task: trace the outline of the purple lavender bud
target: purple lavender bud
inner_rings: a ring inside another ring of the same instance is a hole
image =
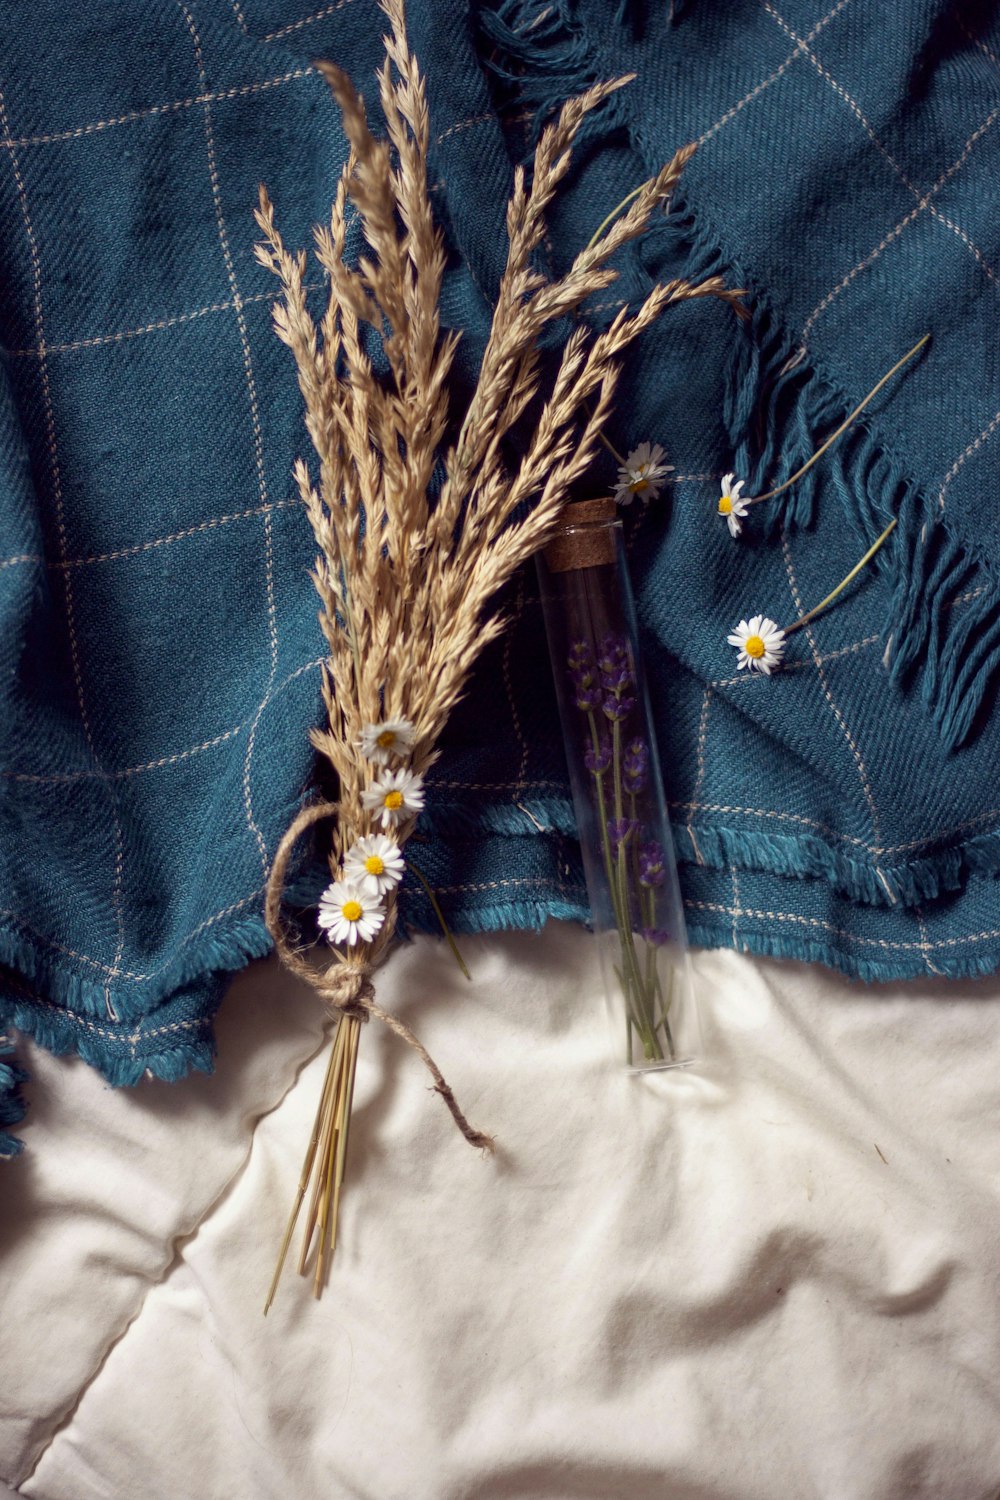
[[[666,877],[666,870],[664,854],[660,845],[654,840],[639,846],[639,880],[642,885],[649,888],[655,888],[663,885]]]
[[[633,836],[639,832],[640,824],[634,820],[623,818],[609,820],[607,824],[607,830],[613,853],[617,853],[620,846],[624,844],[630,836]]]
[[[635,699],[610,695],[603,700],[603,711],[608,720],[613,723],[625,720],[631,712],[635,705]]]
[[[596,748],[592,745],[587,748],[584,753],[584,762],[588,770],[595,775],[603,774],[611,764],[612,752],[610,743],[605,739],[599,742]]]
[[[644,928],[641,935],[646,943],[652,946],[662,946],[670,941],[670,935],[668,931],[664,929]]]
[[[594,663],[593,654],[589,645],[586,641],[580,639],[572,642],[569,648],[567,659],[567,664],[570,672],[574,677],[593,669]]]
[[[584,711],[596,711],[601,705],[600,690],[596,687],[595,665],[592,651],[586,641],[578,640],[571,644],[567,658],[567,664],[571,681],[576,692],[577,707]]]
[[[600,687],[595,684],[577,684],[575,701],[577,708],[584,712],[595,712],[602,707],[602,693]]]
[[[635,738],[626,746],[623,759],[623,773],[626,790],[633,794],[640,792],[646,786],[649,767],[649,753],[646,744],[639,738]]]
[[[624,637],[612,634],[603,637],[598,649],[598,666],[602,672],[612,672],[622,667],[628,667],[628,650]]]
[[[607,693],[621,694],[633,685],[632,675],[627,667],[621,667],[609,672],[601,672],[601,685]]]
[[[601,642],[598,653],[597,665],[601,675],[602,683],[606,692],[622,693],[634,684],[634,675],[631,668],[627,644],[623,637],[608,635]]]

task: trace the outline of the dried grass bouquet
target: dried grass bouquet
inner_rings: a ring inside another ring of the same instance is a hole
[[[293,354],[319,478],[300,459],[294,474],[320,550],[314,573],[328,655],[322,688],[328,721],[311,736],[339,781],[338,801],[310,803],[294,820],[277,850],[265,904],[268,925],[282,960],[316,989],[337,1021],[324,1089],[268,1302],[272,1300],[296,1218],[313,1179],[299,1270],[304,1272],[315,1244],[314,1288],[320,1295],[336,1229],[361,1024],[376,1017],[419,1052],[462,1133],[473,1146],[491,1148],[491,1139],[470,1126],[440,1072],[410,1029],[376,1004],[372,979],[394,936],[397,888],[408,867],[403,851],[424,801],[423,778],[437,757],[439,737],[480,652],[504,627],[490,601],[524,561],[549,539],[572,487],[588,468],[611,407],[622,353],[670,304],[706,295],[737,302],[719,278],[656,285],[636,311],[625,309],[599,334],[580,322],[565,343],[553,381],[544,388],[538,339],[548,325],[577,315],[584,301],[616,279],[608,260],[637,236],[672,189],[694,148],[687,147],[636,192],[628,208],[553,281],[535,264],[547,209],[569,168],[572,144],[586,116],[628,79],[606,82],[567,102],[539,140],[530,181],[519,166],[507,214],[509,252],[478,380],[457,433],[448,441],[451,369],[459,334],[440,329],[439,300],[446,255],[430,209],[427,169],[429,126],[425,86],[406,39],[403,0],[382,0],[390,28],[378,80],[388,139],[373,137],[356,88],[335,65],[318,63],[338,102],[350,148],[327,225],[315,230],[315,254],[329,278],[329,301],[318,324],[306,308],[306,254],[287,251],[263,187],[256,217],[264,237],[257,256],[282,282],[274,329]],[[329,885],[317,914],[332,947],[332,960],[319,970],[293,942],[281,921],[281,897],[294,844],[308,828],[324,820],[330,823]],[[356,208],[369,252],[353,267],[344,260],[348,203]],[[379,379],[365,348],[364,324],[382,346],[389,375]],[[508,439],[517,423],[528,435],[514,457]]]

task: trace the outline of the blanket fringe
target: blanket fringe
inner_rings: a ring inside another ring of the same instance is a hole
[[[831,942],[783,934],[775,936],[750,926],[744,917],[741,921],[737,945],[739,951],[759,956],[823,965],[842,974],[849,979],[859,979],[866,983],[897,984],[915,979],[932,979],[939,985],[944,980],[979,978],[996,973],[996,957],[986,954],[979,958],[936,953],[932,971],[923,953],[916,947],[911,954],[898,950],[891,959],[870,958],[852,953],[850,956]],[[712,948],[720,947],[720,928],[689,914],[687,926],[689,940],[692,944]]]
[[[17,1124],[24,1118],[27,1106],[20,1092],[20,1085],[28,1080],[28,1075],[12,1061],[14,1046],[7,1035],[0,1031],[0,1157],[11,1157],[21,1152],[24,1143],[8,1131],[5,1127]]]
[[[983,565],[951,532],[945,520],[921,519],[921,508],[913,503],[901,512],[897,534],[897,571],[884,659],[892,681],[902,684],[919,673],[922,701],[934,718],[948,747],[955,750],[971,738],[1000,664],[1000,593]]]
[[[487,45],[483,63],[495,77],[502,95],[502,108],[516,105],[533,110],[528,140],[532,149],[545,125],[568,98],[586,91],[603,77],[596,55],[571,15],[564,0],[500,0],[479,10],[478,23]],[[625,125],[626,119],[620,94],[613,94],[587,117],[576,139],[579,145],[591,136]]]
[[[477,807],[441,799],[434,791],[433,783],[428,783],[428,803],[420,817],[417,833],[431,838],[491,833],[515,837],[540,833],[557,833],[576,839],[577,831],[573,807],[569,798],[524,798],[512,803]]]
[[[695,844],[687,823],[674,822],[671,829],[678,856],[685,863],[699,863],[711,868],[759,870],[802,879],[818,879],[854,901],[873,906],[916,905],[961,888],[968,875],[996,876],[1000,871],[1000,831],[986,831],[966,839],[961,845],[913,854],[904,859],[880,858],[876,850],[867,858],[856,857],[805,831],[789,836],[698,821],[694,826]],[[543,830],[577,837],[572,805],[568,799],[546,799],[477,811],[451,805],[435,806],[432,798],[421,818],[420,830],[464,839],[491,832],[519,838]],[[507,919],[475,914],[469,931],[510,925]],[[408,917],[420,902],[419,928],[425,926],[421,893],[403,890]],[[530,905],[517,904],[522,925],[535,925],[537,914]],[[449,911],[448,920],[461,930],[460,919]],[[434,930],[435,923],[428,910],[426,930]]]
[[[492,902],[489,907],[464,913],[447,911],[449,927],[457,934],[468,935],[506,931],[525,931],[540,932],[551,918],[591,926],[591,915],[585,891],[581,888],[575,901],[555,896],[531,900]],[[417,933],[440,934],[440,925],[427,899],[417,887],[401,897],[401,926],[407,936]]]
[[[1000,867],[1000,833],[985,834],[957,848],[950,848],[900,863],[861,861],[831,847],[821,839],[809,834],[785,836],[697,823],[694,830],[701,863],[711,868],[757,870],[805,879],[821,879],[832,889],[866,905],[916,905],[961,887],[967,874],[995,874]],[[679,850],[691,842],[686,825],[674,827]]]
[[[216,1006],[190,1023],[179,1023],[165,1028],[164,1044],[150,1052],[133,1048],[116,1056],[108,1050],[105,1028],[74,1011],[28,991],[16,979],[0,973],[0,1022],[34,1038],[41,1047],[57,1056],[73,1052],[94,1068],[114,1087],[134,1087],[147,1072],[166,1081],[176,1081],[192,1071],[213,1072],[215,1048],[211,1033]],[[0,1125],[3,1121],[3,1067],[0,1063]]]
[[[240,920],[223,935],[206,933],[159,973],[131,991],[113,987],[111,997],[119,1022],[141,1021],[148,1013],[150,1006],[211,973],[231,973],[243,968],[252,959],[265,956],[271,949],[271,941],[258,915]],[[46,1004],[67,1007],[106,1026],[115,1024],[108,1019],[107,989],[103,979],[89,979],[67,969],[65,954],[50,951],[27,934],[0,928],[0,1002],[8,985],[1,968],[7,966],[45,997]],[[0,1025],[5,1019],[6,1009],[0,1004]]]

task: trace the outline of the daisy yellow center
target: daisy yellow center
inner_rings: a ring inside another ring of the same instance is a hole
[[[386,795],[384,799],[384,808],[394,811],[399,810],[403,804],[403,793],[398,790],[391,790]]]
[[[376,744],[383,749],[388,749],[393,746],[396,737],[394,732],[390,730],[383,730],[377,737]]]
[[[724,516],[732,514],[732,502],[731,497],[727,495],[723,495],[720,499],[718,505],[718,513]]]
[[[765,654],[766,649],[764,641],[761,636],[755,634],[748,637],[745,642],[744,649],[748,657],[756,659],[762,658]]]
[[[365,868],[368,874],[374,876],[381,876],[384,872],[385,866],[381,857],[373,854],[367,857],[365,861]]]
[[[639,471],[633,478],[630,488],[635,492],[640,492],[649,487],[649,482],[645,471]]]
[[[362,905],[356,900],[352,899],[344,903],[342,907],[342,917],[347,921],[352,923],[357,921],[363,916],[363,910]]]

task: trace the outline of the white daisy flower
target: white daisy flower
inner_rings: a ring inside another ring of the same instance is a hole
[[[365,758],[378,764],[388,764],[393,757],[402,758],[408,756],[414,743],[415,727],[407,718],[389,719],[377,724],[363,725],[358,745]]]
[[[746,668],[751,672],[759,672],[768,675],[781,664],[786,644],[786,632],[767,616],[757,615],[748,620],[742,619],[732,634],[727,637],[728,643],[737,648],[739,653],[737,664],[738,669]]]
[[[383,834],[374,834],[360,838],[348,852],[344,860],[344,878],[346,882],[360,887],[374,896],[379,896],[395,887],[401,881],[405,866],[404,860],[398,845],[390,838]]]
[[[662,462],[664,451],[661,446],[644,442],[629,454],[625,464],[620,467],[619,476],[614,489],[614,499],[621,505],[629,505],[637,494],[645,500],[656,499],[668,474],[672,471],[674,466]]]
[[[744,481],[740,480],[734,484],[734,475],[730,473],[722,477],[722,493],[718,503],[718,514],[726,519],[731,536],[735,539],[742,531],[741,520],[747,516],[748,500],[740,496]]]
[[[423,778],[405,769],[384,772],[362,794],[363,806],[370,811],[380,813],[383,829],[395,826],[420,812],[424,804]]]
[[[344,880],[331,883],[320,898],[317,921],[326,931],[330,943],[345,943],[352,946],[359,942],[370,943],[383,924],[384,918],[380,897],[352,882]]]

